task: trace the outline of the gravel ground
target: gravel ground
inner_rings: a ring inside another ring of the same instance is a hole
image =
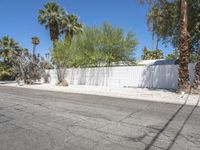
[[[173,91],[158,89],[135,88],[128,88],[118,87],[120,88],[112,87],[108,87],[81,85],[71,85],[67,87],[57,86],[50,84],[43,84],[27,85],[19,86],[15,83],[8,83],[4,84],[0,84],[0,86],[5,86],[23,88],[34,89],[52,91],[62,92],[69,93],[89,94],[94,95],[107,96],[111,97],[124,98],[135,99],[140,100],[153,101],[157,102],[170,103],[181,104],[185,103],[185,99],[187,99],[186,105],[196,105],[199,96],[197,95],[190,95],[188,98],[188,94],[183,94],[185,95],[178,94]]]

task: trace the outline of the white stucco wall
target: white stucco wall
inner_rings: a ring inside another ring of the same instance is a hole
[[[134,66],[112,67],[90,68],[73,68],[67,69],[66,74],[66,80],[67,80],[69,84],[78,85],[76,84],[83,85],[89,85],[104,86],[121,87],[125,87],[129,86],[134,87],[151,88],[172,89],[176,89],[177,85],[178,77],[178,66],[176,65],[159,65],[155,66]],[[57,81],[56,72],[55,70],[50,70],[51,81],[50,83],[55,85]],[[189,67],[190,71],[190,78],[191,82],[193,81],[194,77],[194,71],[195,65],[190,63]]]

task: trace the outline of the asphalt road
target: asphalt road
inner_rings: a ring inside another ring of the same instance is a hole
[[[158,103],[133,100],[88,95],[72,94],[25,89],[20,88],[0,87],[0,150],[136,150],[134,149],[145,150],[151,149],[158,150],[170,149],[179,150],[200,150],[200,107],[171,104]]]

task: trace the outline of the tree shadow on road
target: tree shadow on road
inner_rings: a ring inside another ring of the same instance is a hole
[[[186,104],[190,95],[189,93],[188,95],[184,103],[185,104],[182,104],[179,108],[172,116],[162,128],[150,142],[151,143],[147,145],[144,150],[148,150],[152,147],[153,147],[155,142],[156,142],[159,137],[166,129],[179,113],[184,107]],[[189,119],[192,115],[194,111],[198,106],[200,102],[200,96],[196,104],[191,111],[187,116],[180,128],[177,132],[173,139],[171,141],[167,148],[165,148],[163,149],[169,150],[171,149],[178,137],[182,131],[185,125]]]

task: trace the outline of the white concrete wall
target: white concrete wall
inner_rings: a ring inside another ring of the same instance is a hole
[[[73,68],[67,69],[66,74],[66,80],[67,80],[69,84],[76,85],[88,85],[105,86],[124,87],[126,86],[148,88],[174,89],[176,89],[177,85],[178,77],[178,66],[176,65],[158,65],[156,66],[132,66],[116,67],[112,67],[90,68]],[[50,71],[51,80],[50,84],[56,84],[57,80],[56,73],[55,69]],[[190,67],[190,72],[191,82],[193,81],[194,77],[194,70],[195,66],[194,64],[190,64],[189,69]]]

